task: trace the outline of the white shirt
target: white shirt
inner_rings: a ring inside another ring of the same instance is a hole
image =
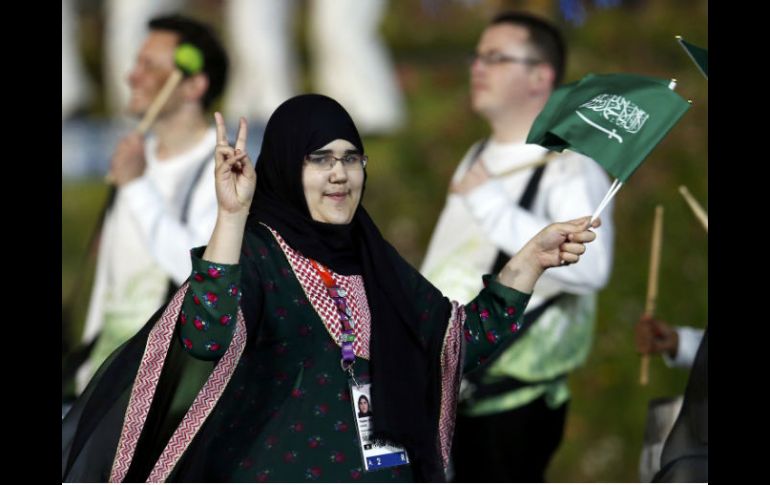
[[[611,184],[602,167],[588,157],[568,151],[558,155],[546,166],[530,211],[520,208],[518,202],[534,169],[514,170],[543,158],[548,151],[541,146],[518,143],[497,143],[490,141],[479,156],[491,175],[490,180],[464,195],[450,193],[435,229],[420,271],[448,297],[464,303],[475,297],[481,287],[481,275],[489,271],[500,249],[512,255],[519,251],[524,244],[547,225],[556,221],[566,221],[591,214],[598,206]],[[548,269],[536,285],[528,308],[534,308],[542,301],[559,292],[585,294],[597,291],[607,283],[611,272],[614,230],[612,219],[613,206],[612,201],[603,212],[602,226],[596,230],[597,239],[588,245],[578,264]],[[453,176],[453,182],[459,182],[472,163],[477,143],[466,154]]]
[[[134,334],[164,302],[169,277],[178,285],[187,279],[191,271],[189,252],[191,248],[206,244],[210,237],[216,220],[217,206],[215,189],[213,152],[216,142],[216,131],[212,126],[197,144],[185,153],[168,159],[158,160],[156,156],[157,139],[151,136],[145,144],[146,169],[142,176],[125,185],[118,191],[113,205],[105,219],[99,246],[95,279],[82,339],[87,343],[104,327],[106,318],[123,327],[120,331],[128,336]],[[187,223],[181,222],[184,203],[201,163],[207,163],[193,190],[187,212]],[[91,362],[78,375],[80,387],[101,362]]]

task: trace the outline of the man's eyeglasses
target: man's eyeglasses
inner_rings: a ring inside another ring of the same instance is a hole
[[[534,58],[510,56],[499,52],[493,52],[485,54],[474,53],[469,56],[469,64],[473,64],[477,60],[483,64],[488,66],[491,65],[496,65],[506,63],[520,63],[528,65],[536,65],[542,63],[543,61]]]
[[[336,157],[330,153],[324,153],[322,154],[313,154],[307,155],[304,159],[308,166],[318,170],[329,171],[335,166],[337,161],[340,161],[346,170],[358,170],[363,169],[366,165],[369,157],[356,153],[345,154],[341,157]]]

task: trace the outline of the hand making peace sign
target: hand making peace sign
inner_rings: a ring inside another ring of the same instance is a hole
[[[247,138],[247,120],[241,116],[235,145],[231,146],[228,140],[226,129],[222,115],[217,111],[215,115],[217,138],[217,143],[215,151],[215,178],[217,199],[220,213],[233,214],[248,213],[255,190],[257,177],[254,166],[245,150]]]

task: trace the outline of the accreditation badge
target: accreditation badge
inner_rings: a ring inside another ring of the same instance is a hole
[[[377,411],[373,406],[370,388],[370,383],[360,379],[349,379],[351,399],[359,441],[359,447],[362,455],[365,471],[372,471],[402,465],[410,463],[405,448],[389,445],[379,445],[372,442],[371,438],[373,424]]]

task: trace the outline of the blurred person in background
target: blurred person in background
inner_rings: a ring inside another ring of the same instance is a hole
[[[564,77],[566,62],[566,47],[560,31],[548,21],[524,12],[507,12],[497,15],[482,33],[470,68],[472,109],[489,123],[492,135],[470,147],[453,175],[447,200],[432,236],[420,272],[450,298],[467,302],[480,290],[479,272],[494,272],[545,224],[593,212],[599,205],[611,182],[599,164],[576,152],[549,153],[545,148],[525,143],[531,125]],[[592,252],[586,255],[583,265],[557,268],[540,279],[533,292],[532,301],[522,319],[524,336],[464,379],[453,449],[454,480],[461,482],[544,482],[546,468],[562,439],[570,396],[567,382],[568,374],[586,361],[591,345],[596,314],[596,293],[605,286],[611,274],[614,230],[610,203]]]
[[[176,287],[187,278],[190,271],[189,249],[206,241],[213,228],[216,217],[213,148],[216,134],[206,112],[223,90],[227,75],[228,61],[224,49],[208,27],[194,20],[178,16],[158,17],[149,22],[149,33],[141,48],[127,80],[131,90],[127,112],[138,118],[142,117],[175,68],[175,48],[182,43],[193,44],[203,55],[202,72],[186,76],[176,88],[158,116],[147,138],[134,131],[121,139],[112,156],[110,175],[117,189],[102,226],[98,250],[96,272],[82,338],[84,343],[94,342],[90,357],[78,372],[78,391],[82,390],[95,370],[116,348],[133,335]]]

